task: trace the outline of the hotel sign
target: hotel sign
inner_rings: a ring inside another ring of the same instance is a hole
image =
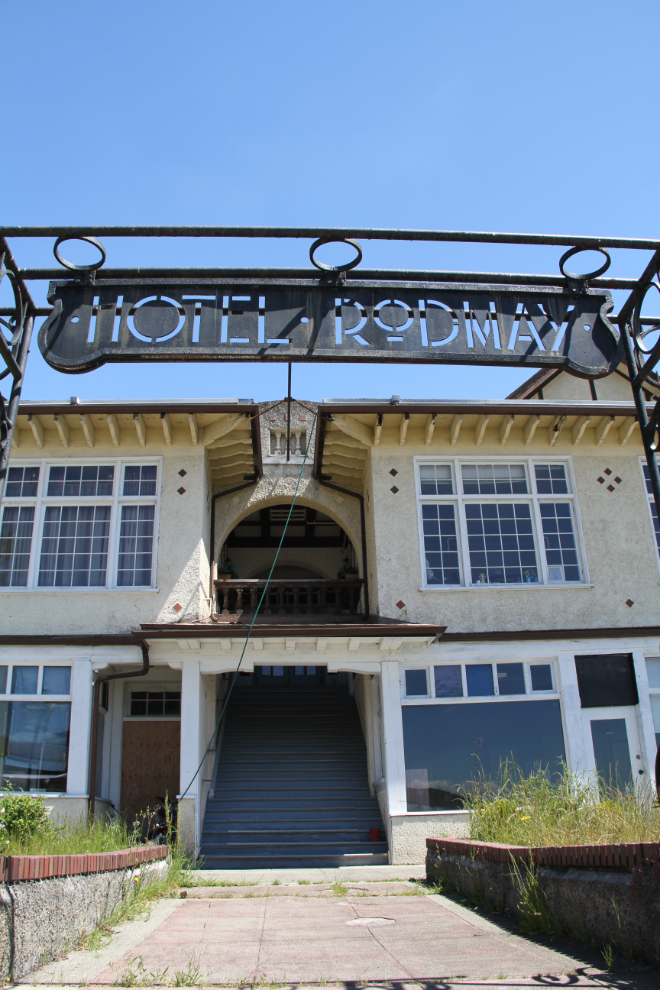
[[[54,308],[39,333],[39,348],[50,367],[69,373],[86,372],[109,362],[172,361],[251,361],[437,363],[565,367],[579,375],[594,377],[610,373],[618,363],[618,331],[606,318],[613,305],[609,292],[599,289],[570,290],[558,287],[350,281],[338,285],[306,280],[217,279],[186,282],[161,279],[150,281],[104,279],[92,284],[73,281],[51,283],[48,299]]]

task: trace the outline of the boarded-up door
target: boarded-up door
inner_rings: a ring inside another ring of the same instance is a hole
[[[180,779],[180,721],[124,721],[123,730],[122,774],[121,787],[121,810],[130,825],[137,814],[162,802],[166,792],[171,800],[179,793]]]

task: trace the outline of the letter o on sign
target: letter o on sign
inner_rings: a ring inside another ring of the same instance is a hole
[[[414,316],[412,309],[405,303],[395,299],[381,301],[374,307],[373,316],[375,323],[389,334],[401,334],[408,329],[413,324]],[[382,310],[387,311],[382,315],[389,317],[391,321],[388,325],[381,319],[380,315]],[[396,311],[400,308],[400,312]]]
[[[150,343],[162,342],[170,339],[180,332],[185,323],[186,317],[182,304],[172,298],[160,295],[146,297],[134,304],[127,318],[127,323],[130,331],[137,339]]]

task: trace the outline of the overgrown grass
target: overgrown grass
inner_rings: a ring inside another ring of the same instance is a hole
[[[3,851],[3,855],[68,855],[109,852],[128,848],[142,843],[140,837],[128,829],[124,821],[120,819],[113,822],[83,819],[61,825],[51,825],[31,834],[21,835],[11,834],[8,844]]]
[[[526,777],[520,768],[511,764],[502,764],[497,781],[478,780],[464,797],[465,805],[470,814],[470,836],[474,840],[525,846],[553,846],[658,841],[660,834],[660,811],[649,783],[638,784],[630,789],[609,787],[592,775],[576,774],[564,765],[551,777],[542,769]]]

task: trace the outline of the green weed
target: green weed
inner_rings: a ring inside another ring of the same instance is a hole
[[[339,882],[334,882],[331,886],[333,893],[337,896],[346,896],[348,893],[348,888],[345,883]]]
[[[470,836],[474,840],[531,847],[642,842],[655,841],[660,830],[660,812],[650,782],[636,783],[634,787],[613,787],[591,775],[574,773],[564,764],[559,764],[555,772],[549,775],[548,769],[539,769],[526,777],[522,769],[513,763],[504,762],[495,781],[481,776],[470,784],[463,796],[464,803],[470,815]]]
[[[173,980],[169,985],[175,987],[186,987],[203,986],[207,985],[209,981],[207,977],[203,975],[200,966],[198,953],[191,953],[188,958],[188,964],[185,970],[175,972]]]
[[[615,953],[612,945],[608,942],[601,950],[602,955],[607,969],[610,973],[614,969],[615,957]]]

